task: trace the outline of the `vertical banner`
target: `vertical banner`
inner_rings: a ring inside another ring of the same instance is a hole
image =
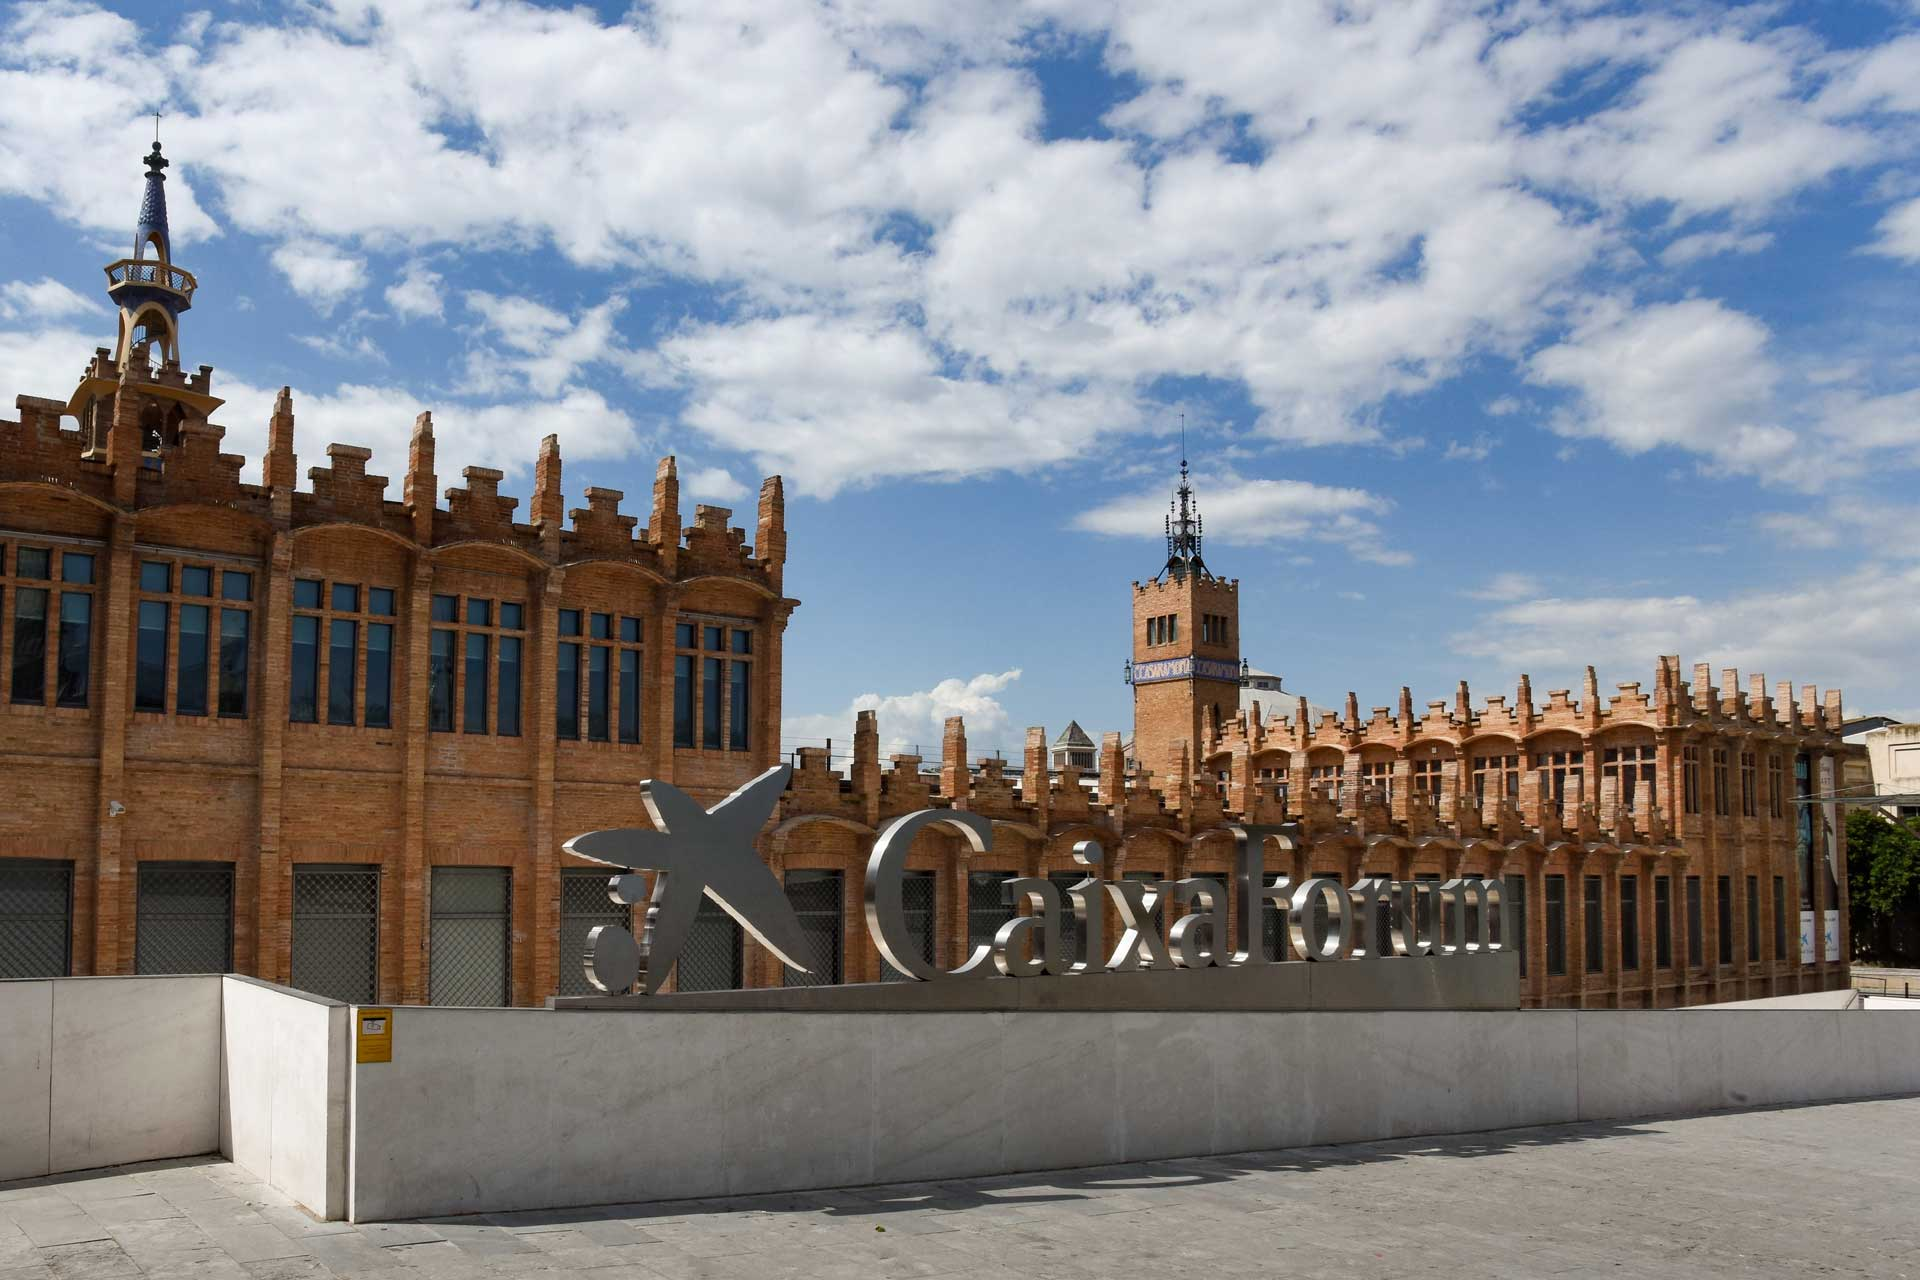
[[[1812,965],[1816,959],[1815,938],[1815,912],[1803,909],[1800,913],[1800,952],[1803,965]]]

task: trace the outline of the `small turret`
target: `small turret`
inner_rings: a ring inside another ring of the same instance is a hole
[[[191,274],[172,265],[163,171],[169,166],[157,137],[144,162],[147,168],[145,188],[137,219],[133,256],[107,265],[108,294],[119,310],[119,335],[113,359],[123,371],[132,361],[145,365],[153,344],[158,344],[163,368],[179,366],[178,315],[190,308],[197,282]]]

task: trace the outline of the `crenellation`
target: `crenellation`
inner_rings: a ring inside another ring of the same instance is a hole
[[[376,524],[382,523],[388,477],[368,474],[366,467],[372,456],[370,449],[334,443],[327,446],[328,466],[309,468],[311,488],[310,518],[326,518]]]

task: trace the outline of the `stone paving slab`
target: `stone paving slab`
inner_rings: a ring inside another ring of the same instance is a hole
[[[832,1280],[881,1277],[1218,1277],[1247,1275],[1409,1277],[1460,1271],[1479,1277],[1806,1276],[1920,1277],[1920,1097],[1268,1152],[1050,1173],[722,1199],[494,1214],[377,1224],[324,1223],[235,1167],[215,1159],[171,1161],[0,1185],[0,1280],[136,1277],[152,1280],[299,1280],[591,1275],[611,1280]]]

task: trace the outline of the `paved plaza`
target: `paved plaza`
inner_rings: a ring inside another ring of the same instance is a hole
[[[6,1184],[0,1191],[0,1280],[64,1277],[294,1278],[592,1274],[604,1277],[894,1277],[1191,1276],[1639,1275],[1920,1276],[1920,1097],[1612,1124],[1583,1125],[1130,1165],[1074,1172],[773,1196],[357,1225],[320,1222],[220,1159],[184,1160]]]

